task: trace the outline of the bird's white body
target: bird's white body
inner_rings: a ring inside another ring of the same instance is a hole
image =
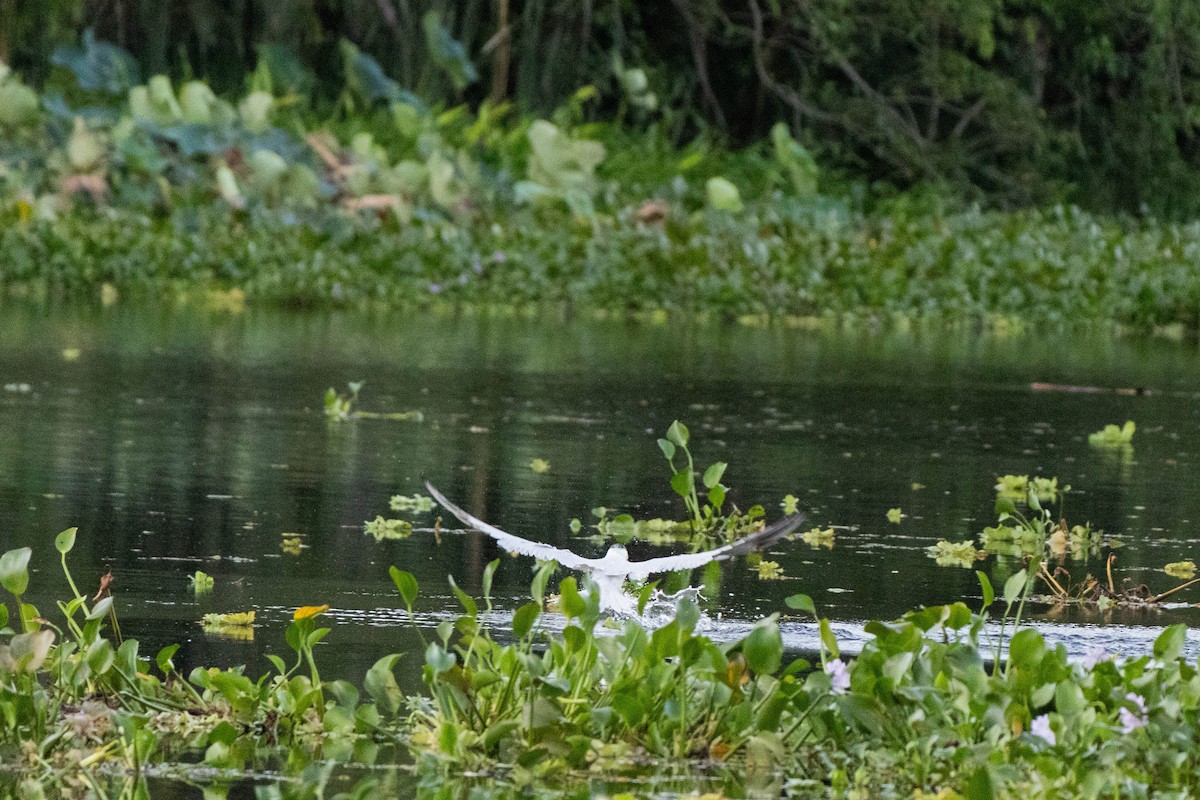
[[[585,558],[571,551],[532,541],[510,534],[471,515],[452,503],[426,480],[425,487],[435,499],[461,521],[492,537],[505,549],[545,561],[555,561],[565,567],[588,573],[599,594],[599,607],[601,611],[631,616],[637,613],[637,599],[624,591],[625,580],[644,580],[653,574],[698,568],[714,560],[722,560],[770,545],[800,525],[804,518],[802,514],[794,514],[740,540],[712,550],[636,561],[631,561],[624,546],[613,544],[602,558]]]

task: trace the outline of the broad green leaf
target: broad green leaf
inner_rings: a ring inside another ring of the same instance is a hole
[[[113,604],[113,599],[111,595],[103,598],[93,606],[92,610],[85,618],[90,621],[100,619],[109,613]]]
[[[778,670],[782,663],[783,645],[779,628],[773,619],[769,618],[758,623],[742,643],[742,650],[750,669],[757,673],[771,674]]]
[[[457,584],[452,575],[448,577],[448,581],[454,593],[466,612],[468,616],[474,618],[478,616],[478,608],[475,600],[464,592]]]
[[[1015,504],[1012,499],[1006,496],[1000,496],[995,499],[994,512],[997,514],[1016,514],[1017,510]]]
[[[541,609],[538,603],[531,602],[522,606],[515,611],[512,618],[512,630],[514,635],[518,640],[523,638],[529,634],[541,613]]]
[[[784,602],[790,608],[806,612],[816,616],[815,606],[813,601],[809,595],[801,593],[792,595],[786,598]]]
[[[419,589],[417,580],[411,573],[401,570],[394,566],[389,568],[389,573],[401,596],[407,607],[411,610],[418,594]]]
[[[93,675],[98,677],[104,675],[112,665],[114,660],[114,652],[108,639],[98,638],[88,648],[85,655],[85,659]]]
[[[707,497],[709,502],[719,513],[726,497],[726,491],[722,485],[718,484],[709,489]]]
[[[76,526],[65,530],[56,536],[54,545],[58,552],[65,555],[71,551],[75,545],[77,530]]]
[[[689,498],[694,487],[694,477],[691,471],[686,468],[672,475],[671,482],[672,489],[680,496],[685,498]]]
[[[0,584],[11,593],[18,596],[24,594],[28,586],[28,565],[32,552],[31,548],[26,547],[7,551],[0,558]]]
[[[1006,604],[1011,605],[1019,598],[1023,591],[1025,586],[1027,575],[1026,571],[1023,569],[1009,577],[1005,582],[1004,591],[1004,600]]]
[[[451,669],[455,664],[457,660],[455,654],[449,652],[436,642],[432,642],[426,647],[425,658],[426,664],[431,667],[435,674],[441,674]]]
[[[1186,626],[1181,623],[1167,627],[1156,639],[1153,646],[1154,656],[1163,662],[1174,661],[1182,654],[1186,641]]]
[[[676,452],[676,446],[670,441],[660,437],[657,441],[659,447],[668,461],[672,461]]]
[[[173,655],[180,649],[180,644],[171,644],[161,649],[156,656],[155,661],[159,669],[164,675],[168,675],[175,670],[175,666],[172,660]]]
[[[983,598],[983,607],[985,610],[994,603],[995,596],[993,587],[987,575],[981,571],[976,571],[977,578],[981,587]]]
[[[717,462],[708,467],[704,472],[702,480],[705,487],[711,489],[715,487],[720,481],[728,465],[724,462]]]
[[[834,658],[840,657],[840,653],[836,637],[833,633],[828,618],[821,618],[819,622],[819,629],[821,641],[824,646]]]
[[[568,619],[581,617],[586,611],[586,604],[578,590],[577,583],[574,577],[568,577],[561,582],[559,588],[563,613]]]
[[[481,584],[483,597],[490,607],[491,596],[491,592],[494,576],[500,564],[500,559],[495,559],[486,566],[483,572]]]
[[[364,690],[368,693],[379,708],[389,715],[394,715],[399,709],[403,700],[403,694],[398,685],[394,672],[395,666],[402,654],[391,654],[378,659],[367,672],[364,681]]]
[[[689,432],[686,426],[676,419],[669,427],[667,432],[666,437],[670,442],[679,447],[686,447],[689,437]]]
[[[1044,640],[1041,633],[1031,628],[1026,628],[1016,632],[1010,640],[1009,645],[1009,663],[1021,667],[1031,667],[1040,661],[1046,650]]]

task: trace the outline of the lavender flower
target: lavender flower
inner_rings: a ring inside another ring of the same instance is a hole
[[[838,695],[844,694],[849,690],[851,681],[849,671],[845,663],[839,657],[827,663],[824,668],[825,672],[831,677],[832,686],[831,690],[833,694]]]
[[[439,294],[442,289],[441,285],[437,283],[430,283],[428,287],[429,292],[433,294]]]
[[[1109,661],[1113,659],[1113,655],[1107,652],[1101,646],[1093,646],[1088,649],[1082,661],[1080,662],[1085,671],[1090,671],[1103,661]]]
[[[1147,710],[1144,698],[1130,691],[1124,698],[1137,708],[1136,714],[1127,707],[1119,708],[1118,719],[1123,734],[1128,734],[1135,730],[1146,726],[1148,722]]]
[[[1048,744],[1052,746],[1056,745],[1056,735],[1050,726],[1050,722],[1048,714],[1043,714],[1031,720],[1030,729],[1030,733],[1035,736],[1040,738]]]

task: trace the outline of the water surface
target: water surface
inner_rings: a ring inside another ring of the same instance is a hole
[[[494,591],[500,612],[522,604],[533,568],[529,559],[511,559],[478,534],[443,530],[439,544],[431,530],[438,513],[413,515],[418,532],[403,541],[375,542],[362,523],[388,511],[389,496],[416,493],[423,473],[474,514],[521,535],[599,554],[604,545],[586,540],[592,508],[601,505],[641,517],[683,516],[655,440],[676,417],[690,425],[697,462],[727,461],[731,501],[744,508],[760,502],[774,518],[786,493],[796,494],[814,524],[838,526],[833,550],[786,543],[769,554],[787,578],[763,582],[743,560],[728,565],[704,606],[715,637],[730,637],[801,590],[849,633],[865,618],[891,618],[914,606],[980,598],[974,570],[936,567],[924,549],[939,540],[972,538],[993,521],[994,479],[1007,473],[1055,476],[1073,487],[1065,508],[1071,523],[1089,522],[1121,540],[1117,574],[1164,590],[1176,582],[1158,570],[1166,563],[1200,556],[1200,497],[1194,481],[1200,444],[1200,359],[1193,345],[1157,340],[860,329],[817,332],[801,329],[545,321],[470,315],[211,313],[116,308],[39,311],[9,305],[0,314],[0,548],[34,546],[34,600],[47,611],[65,590],[51,538],[68,525],[82,531],[71,562],[78,582],[89,587],[112,568],[124,634],[143,640],[144,652],[177,640],[185,664],[267,666],[263,654],[284,652],[283,627],[296,606],[329,602],[334,629],[321,653],[324,675],[358,680],[376,657],[415,646],[386,569],[394,564],[417,574],[422,584],[419,619],[432,626],[455,606],[445,576],[476,594],[485,563],[503,558]],[[1196,618],[1185,593],[1171,610],[1094,613],[1037,609],[1074,648],[1094,640],[1141,650],[1153,630],[1130,636],[1126,626],[1155,627]],[[322,394],[364,380],[358,408],[381,413],[421,410],[424,421],[325,418]],[[261,622],[250,642],[209,635],[196,624],[202,613],[252,610]],[[1086,434],[1127,418],[1139,424],[1132,453],[1112,454],[1089,448]],[[999,585],[1020,564],[993,556],[977,564]],[[186,577],[199,568],[216,577],[215,591],[197,598]],[[1104,568],[1100,557],[1064,564],[1077,579]],[[1105,391],[1034,391],[1032,383],[1091,386]],[[794,619],[790,644],[803,648],[807,629]],[[280,549],[285,534],[301,537],[298,556]],[[634,557],[662,554],[662,549],[635,544]],[[898,526],[885,519],[894,506],[907,515]],[[529,468],[535,457],[550,462],[545,475]],[[582,537],[569,532],[572,517],[584,521]]]

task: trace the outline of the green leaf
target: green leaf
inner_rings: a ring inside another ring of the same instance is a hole
[[[11,593],[18,596],[24,594],[28,586],[28,565],[32,552],[31,548],[26,547],[8,551],[0,557],[0,584]]]
[[[1006,604],[1011,605],[1018,599],[1024,590],[1027,577],[1027,572],[1023,569],[1009,577],[1005,582],[1004,591],[1004,600]]]
[[[1154,656],[1162,661],[1173,661],[1181,655],[1186,642],[1186,626],[1182,624],[1177,624],[1167,627],[1156,639],[1153,646]]]
[[[176,669],[172,660],[173,655],[179,650],[180,644],[171,644],[161,649],[156,656],[155,661],[159,669],[164,675],[168,675]]]
[[[578,590],[577,583],[574,577],[568,577],[561,582],[559,589],[561,600],[561,606],[564,614],[568,619],[580,617],[586,612],[586,604]]]
[[[1032,667],[1040,661],[1046,649],[1042,634],[1034,629],[1028,628],[1017,631],[1011,638],[1009,644],[1009,663],[1021,667]]]
[[[111,595],[103,598],[94,605],[90,613],[86,616],[86,620],[91,621],[100,619],[107,615],[111,609],[113,604],[113,599]]]
[[[724,462],[717,462],[708,467],[704,472],[702,480],[705,487],[712,489],[719,483],[728,465]]]
[[[1002,514],[1016,514],[1017,510],[1014,501],[1010,498],[1006,496],[1000,496],[995,499],[994,511],[997,515]]]
[[[478,616],[478,608],[475,600],[464,592],[457,584],[452,576],[448,576],[448,581],[453,591],[469,617],[474,618]]]
[[[512,631],[514,635],[518,640],[522,639],[529,634],[541,613],[541,609],[538,603],[531,602],[522,606],[515,611],[512,617]]]
[[[787,597],[784,602],[790,608],[806,612],[816,617],[815,604],[809,595],[801,593]]]
[[[432,642],[426,647],[425,658],[426,664],[431,667],[435,674],[441,674],[451,669],[455,664],[457,660],[455,654],[449,652],[436,642]]]
[[[668,461],[673,461],[676,451],[675,445],[670,441],[660,437],[657,441],[659,447]]]
[[[819,625],[820,638],[824,646],[834,658],[840,657],[840,653],[837,641],[827,618],[820,618]]]
[[[111,667],[114,661],[114,653],[110,642],[106,639],[98,638],[88,648],[85,655],[85,660],[93,675],[98,677],[104,675]]]
[[[676,419],[670,426],[666,434],[666,438],[673,444],[679,447],[686,447],[689,437],[689,432],[686,426]]]
[[[418,583],[415,577],[411,573],[401,570],[394,566],[389,569],[390,575],[408,609],[411,610],[418,594]]]
[[[364,681],[364,689],[371,697],[378,707],[388,714],[393,715],[400,709],[403,699],[403,694],[398,685],[394,672],[395,666],[402,654],[391,654],[378,659],[367,672]]]
[[[780,630],[772,617],[757,624],[743,642],[742,649],[750,669],[757,673],[771,674],[778,670],[782,662],[783,646]]]
[[[709,502],[713,507],[719,513],[723,505],[726,495],[725,488],[719,484],[710,488],[707,496]]]
[[[991,606],[995,599],[995,595],[993,587],[987,575],[981,571],[976,571],[977,578],[980,584],[983,597],[983,608],[986,609]]]
[[[56,536],[54,544],[57,551],[64,555],[70,552],[75,545],[77,530],[76,526],[65,530]]]
[[[694,487],[694,477],[692,472],[686,468],[674,474],[671,479],[671,484],[672,488],[677,494],[686,499],[690,497]]]
[[[483,572],[481,583],[482,587],[482,593],[485,600],[490,604],[492,587],[494,575],[500,564],[500,560],[496,559],[488,563]]]

